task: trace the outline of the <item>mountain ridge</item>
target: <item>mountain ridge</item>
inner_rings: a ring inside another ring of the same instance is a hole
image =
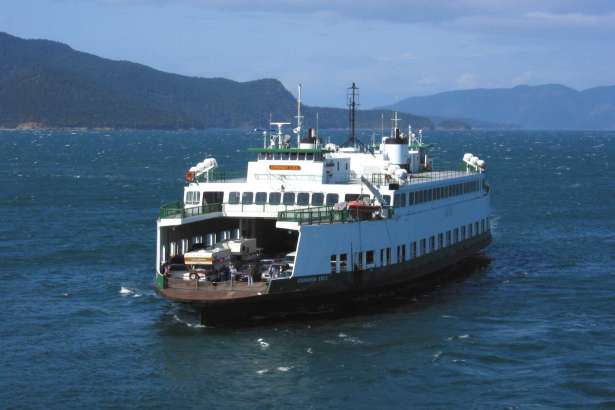
[[[509,88],[480,88],[465,90],[453,90],[425,96],[408,97],[386,108],[399,110],[405,112],[411,110],[414,114],[435,117],[460,118],[471,118],[475,120],[504,124],[515,124],[522,128],[553,129],[615,129],[615,86],[598,86],[579,91],[565,85],[552,83],[534,86],[520,85]]]
[[[270,112],[274,119],[294,119],[296,107],[296,99],[278,80],[270,78],[239,82],[224,78],[195,77],[165,72],[145,65],[124,60],[113,60],[76,50],[61,42],[42,39],[27,40],[0,31],[0,128],[14,128],[25,125],[49,128],[158,128],[162,129],[201,128],[237,128],[260,127],[267,123]],[[320,127],[325,128],[342,128],[347,126],[347,112],[338,108],[302,106],[308,124],[318,111],[320,115]],[[360,115],[362,127],[376,127],[382,113],[388,114],[388,110],[363,110]],[[433,124],[428,118],[407,114],[403,118],[419,128],[432,128]]]

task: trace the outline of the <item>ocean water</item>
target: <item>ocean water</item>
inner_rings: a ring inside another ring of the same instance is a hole
[[[0,132],[0,294],[3,300],[0,327],[0,408],[216,408],[488,409],[615,408],[615,133],[516,131],[426,133],[438,164],[457,164],[464,152],[472,152],[487,160],[493,193],[493,244],[484,252],[490,263],[448,284],[392,306],[349,316],[298,320],[235,328],[202,327],[194,313],[158,298],[151,288],[155,253],[155,221],[160,203],[179,199],[185,168],[211,154],[228,167],[242,168],[248,156],[245,146],[262,144],[260,136],[233,130],[211,130],[200,132]],[[341,140],[341,132],[332,132],[333,140]]]

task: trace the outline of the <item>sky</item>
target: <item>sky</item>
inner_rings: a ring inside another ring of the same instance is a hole
[[[615,0],[441,0],[294,0],[0,0],[0,30],[23,38],[43,38],[66,43],[75,49],[114,59],[134,61],[165,71],[200,77],[223,77],[239,81],[247,81],[262,78],[277,78],[295,94],[297,83],[303,83],[303,101],[308,105],[344,106],[347,87],[354,81],[360,88],[360,108],[369,108],[390,104],[402,98],[457,89],[507,87],[523,84],[559,83],[578,89],[615,84]]]

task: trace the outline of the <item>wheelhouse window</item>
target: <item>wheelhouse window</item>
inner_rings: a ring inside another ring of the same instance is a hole
[[[297,205],[309,205],[309,193],[303,192],[297,194]]]
[[[253,192],[243,192],[242,195],[242,204],[247,205],[252,204],[254,195]]]
[[[286,205],[294,205],[295,203],[295,193],[290,192],[286,192],[283,196],[283,204]]]
[[[257,192],[255,196],[255,204],[261,205],[266,204],[267,200],[267,193],[265,192]]]
[[[331,193],[326,195],[326,204],[329,205],[334,205],[338,203],[339,201],[339,196],[340,195]]]
[[[279,205],[281,201],[281,193],[277,192],[271,192],[269,195],[269,204],[272,205]]]
[[[323,205],[324,199],[324,194],[322,193],[313,193],[312,196],[311,201],[311,205],[315,206],[319,206]]]
[[[229,204],[238,204],[240,199],[240,193],[238,192],[229,192],[228,201]]]

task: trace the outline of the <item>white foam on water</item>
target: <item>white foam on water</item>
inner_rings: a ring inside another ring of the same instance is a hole
[[[267,349],[270,345],[264,339],[260,338],[256,341],[260,344],[259,345],[263,350]]]
[[[286,372],[292,369],[292,365],[291,367],[287,367],[281,366],[276,368],[278,369],[277,370],[282,372]]]
[[[185,321],[181,319],[175,314],[173,315],[173,319],[177,322],[186,326],[190,328],[205,328],[206,326],[200,323],[191,323],[187,321]]]
[[[134,293],[131,289],[127,288],[122,286],[119,292],[121,294],[126,295]]]
[[[139,293],[135,293],[133,296],[133,298],[137,298],[142,296],[143,295]]]
[[[441,356],[443,352],[442,351],[438,351],[432,355],[432,362],[438,361]]]
[[[262,370],[257,370],[257,372],[256,373],[260,375],[264,374],[269,372],[269,369],[260,369]]]
[[[309,354],[313,354],[312,348],[310,347],[309,346],[306,350],[307,353]]]
[[[345,338],[349,336],[344,333],[339,333],[338,336],[340,338]]]
[[[470,337],[470,335],[468,334],[464,334],[457,337],[460,339],[466,339]]]

